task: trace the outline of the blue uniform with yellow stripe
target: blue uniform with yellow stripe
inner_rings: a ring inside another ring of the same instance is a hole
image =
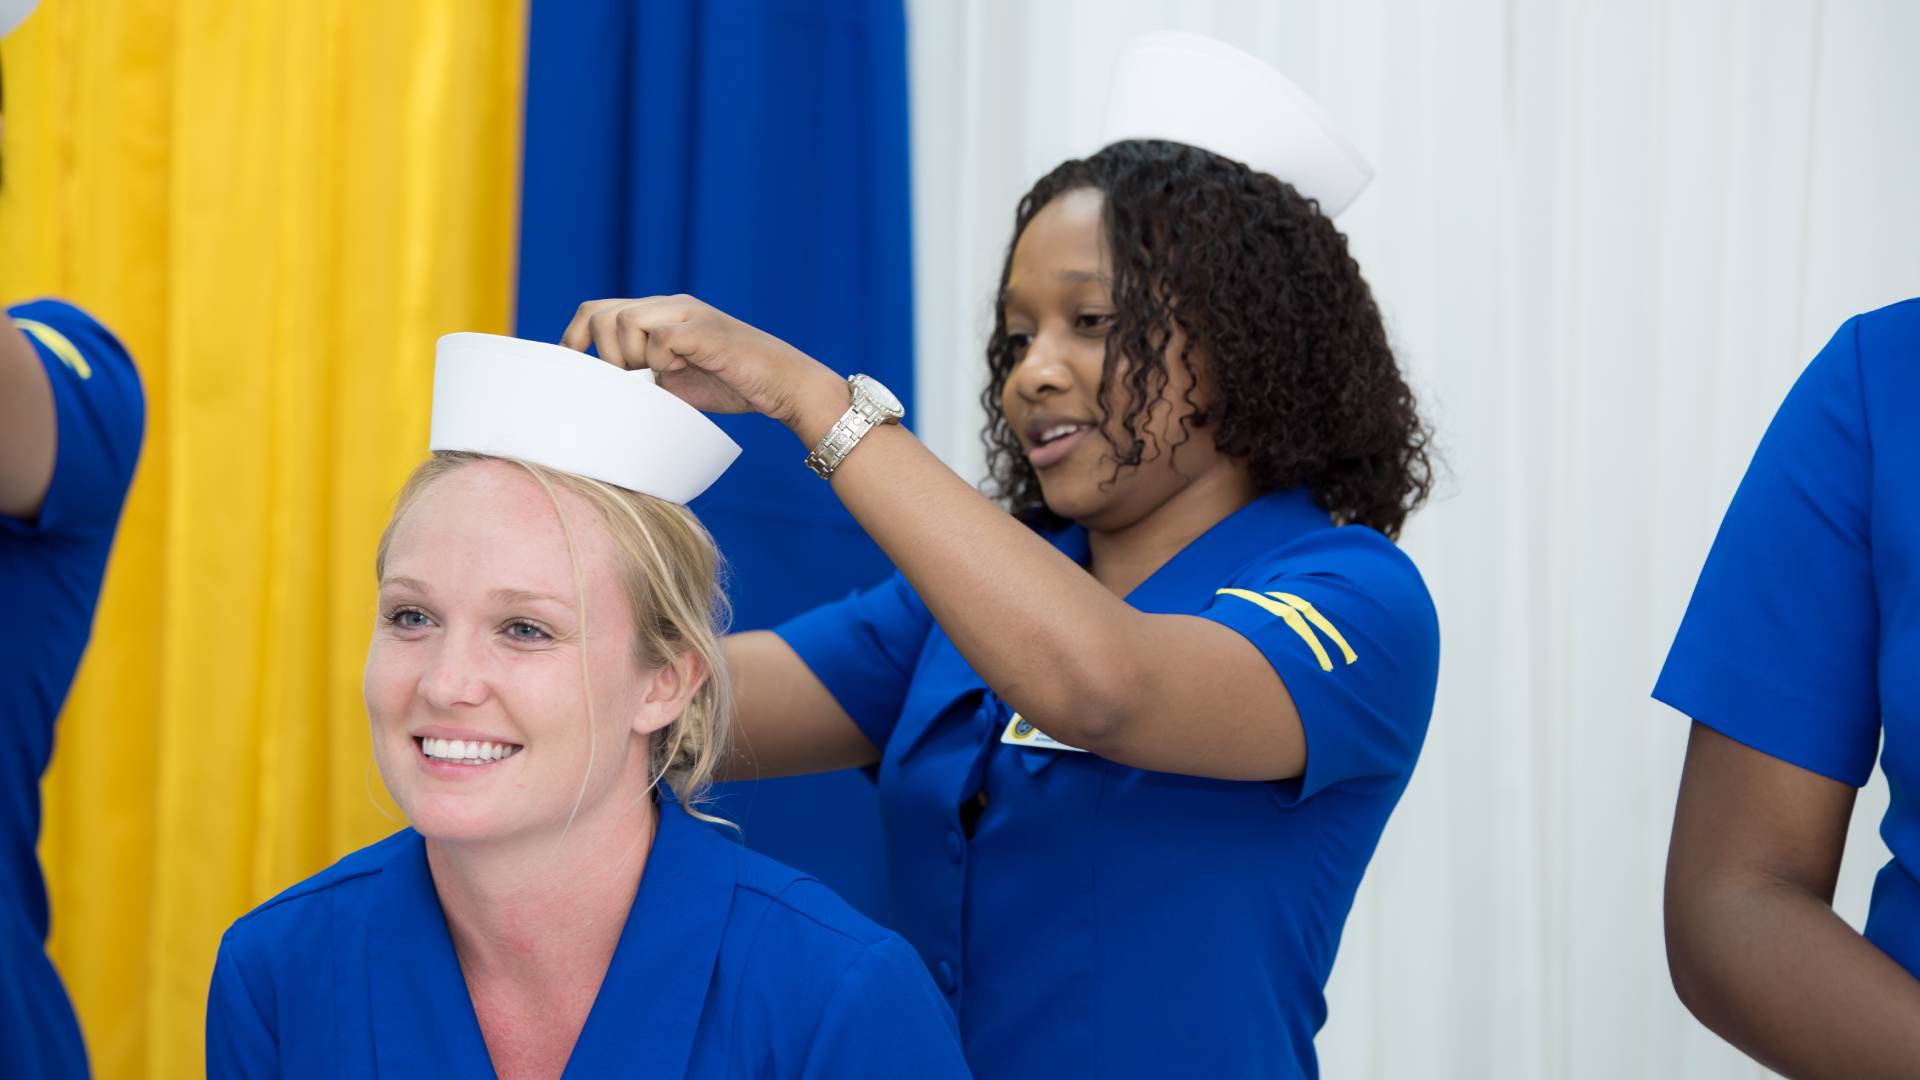
[[[1309,749],[1305,776],[1278,782],[1232,782],[1140,770],[1055,745],[1024,723],[978,678],[902,577],[803,615],[777,629],[877,747],[895,919],[957,1010],[970,1064],[983,1077],[1215,1075],[1241,1077],[1315,1075],[1313,1036],[1325,1020],[1324,987],[1358,883],[1418,756],[1431,713],[1438,663],[1438,626],[1427,589],[1412,562],[1381,534],[1361,526],[1335,527],[1304,491],[1264,495],[1192,542],[1125,599],[1140,611],[1211,618],[1245,635],[1270,661],[1297,704]],[[1085,565],[1085,531],[1070,527],[1050,540]]]
[[[859,914],[818,882],[746,849],[664,799],[657,832],[633,906],[564,1075],[581,1078],[963,1078],[968,1075],[950,1012],[907,943]],[[428,866],[424,840],[410,829],[362,850],[247,914],[226,933],[215,965],[207,1017],[208,1077],[484,1077],[494,1073]]]
[[[1920,480],[1920,298],[1856,317],[1845,324],[1799,378],[1770,425],[1727,511],[1654,691],[1654,697],[1748,747],[1844,784],[1864,785],[1878,753],[1892,795],[1880,831],[1893,856],[1877,877],[1864,935],[1915,976],[1920,978]]]
[[[60,301],[44,300],[11,307],[7,314],[32,343],[51,385],[58,442],[54,470],[40,513],[30,522],[0,516],[0,593],[7,615],[22,632],[14,634],[0,664],[0,875],[0,1058],[8,1075],[58,1078],[87,1075],[86,1055],[74,1014],[44,947],[49,928],[48,902],[36,855],[40,818],[39,783],[52,754],[54,726],[87,641],[112,540],[137,459],[144,426],[144,400],[136,370],[120,342],[87,314]]]

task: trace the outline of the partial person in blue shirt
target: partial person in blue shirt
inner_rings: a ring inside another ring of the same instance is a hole
[[[1920,1073],[1920,478],[1920,300],[1911,300],[1850,319],[1800,376],[1768,428],[1721,524],[1653,695],[1693,719],[1674,827],[1666,883],[1666,936],[1671,975],[1681,998],[1702,1022],[1772,1069],[1788,1075],[1903,1076]],[[1892,856],[1877,877],[1863,936],[1830,907],[1857,789],[1870,778],[1877,754],[1892,796],[1880,830]]]
[[[909,945],[857,913],[820,884],[718,835],[696,803],[726,745],[729,695],[713,618],[721,604],[712,541],[685,507],[538,466],[461,453],[439,453],[408,481],[376,556],[380,604],[364,677],[375,763],[413,827],[348,857],[241,918],[221,941],[207,1015],[207,1073],[213,1077],[489,1076],[858,1078],[967,1076],[953,1016]]]
[[[40,300],[10,307],[0,325],[0,606],[20,629],[0,666],[0,1039],[7,1071],[23,1076],[58,1078],[87,1076],[87,1059],[76,1016],[44,947],[51,926],[48,901],[36,854],[40,820],[40,782],[52,755],[56,722],[88,640],[113,538],[139,454],[144,428],[144,396],[132,359],[112,334],[86,313],[60,300]]]
[[[626,367],[649,366],[663,385],[705,410],[762,412],[789,425],[847,508],[897,565],[897,577],[777,628],[727,640],[742,730],[734,777],[874,766],[884,808],[894,915],[956,1009],[971,1067],[991,1077],[1305,1076],[1317,1072],[1312,1038],[1327,1017],[1323,991],[1357,887],[1418,757],[1431,714],[1438,668],[1438,620],[1418,570],[1391,539],[1429,490],[1427,438],[1365,282],[1334,224],[1288,183],[1184,143],[1127,140],[1053,170],[1021,200],[988,352],[988,437],[997,507],[899,427],[900,406],[861,375],[845,381],[816,360],[687,296],[586,303],[563,341]]]

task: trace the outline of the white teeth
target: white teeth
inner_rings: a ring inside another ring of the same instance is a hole
[[[519,751],[518,745],[485,741],[471,741],[452,739],[420,738],[421,753],[430,758],[466,765],[482,765],[506,758]]]
[[[1043,432],[1038,441],[1044,444],[1079,431],[1084,425],[1071,423],[1058,425]]]

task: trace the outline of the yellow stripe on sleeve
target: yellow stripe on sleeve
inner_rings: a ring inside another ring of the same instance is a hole
[[[1227,588],[1217,590],[1217,595],[1233,596],[1248,601],[1281,618],[1311,648],[1323,671],[1332,672],[1333,665],[1330,657],[1301,614],[1289,605],[1250,590]]]
[[[12,321],[17,327],[36,338],[83,380],[90,379],[92,374],[90,365],[78,349],[68,338],[50,326],[36,320],[17,318]]]
[[[1268,595],[1296,609],[1319,630],[1328,637],[1338,646],[1347,664],[1352,664],[1357,660],[1357,656],[1346,640],[1334,627],[1311,603],[1296,595],[1283,592],[1269,592]]]

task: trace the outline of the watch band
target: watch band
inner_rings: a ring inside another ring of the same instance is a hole
[[[862,438],[877,425],[875,421],[855,406],[851,406],[836,422],[821,441],[806,457],[805,464],[823,479],[828,479]]]
[[[823,479],[828,479],[862,439],[874,428],[883,424],[899,422],[903,412],[892,395],[884,386],[864,375],[855,375],[847,378],[851,399],[849,407],[806,457],[805,464]]]

